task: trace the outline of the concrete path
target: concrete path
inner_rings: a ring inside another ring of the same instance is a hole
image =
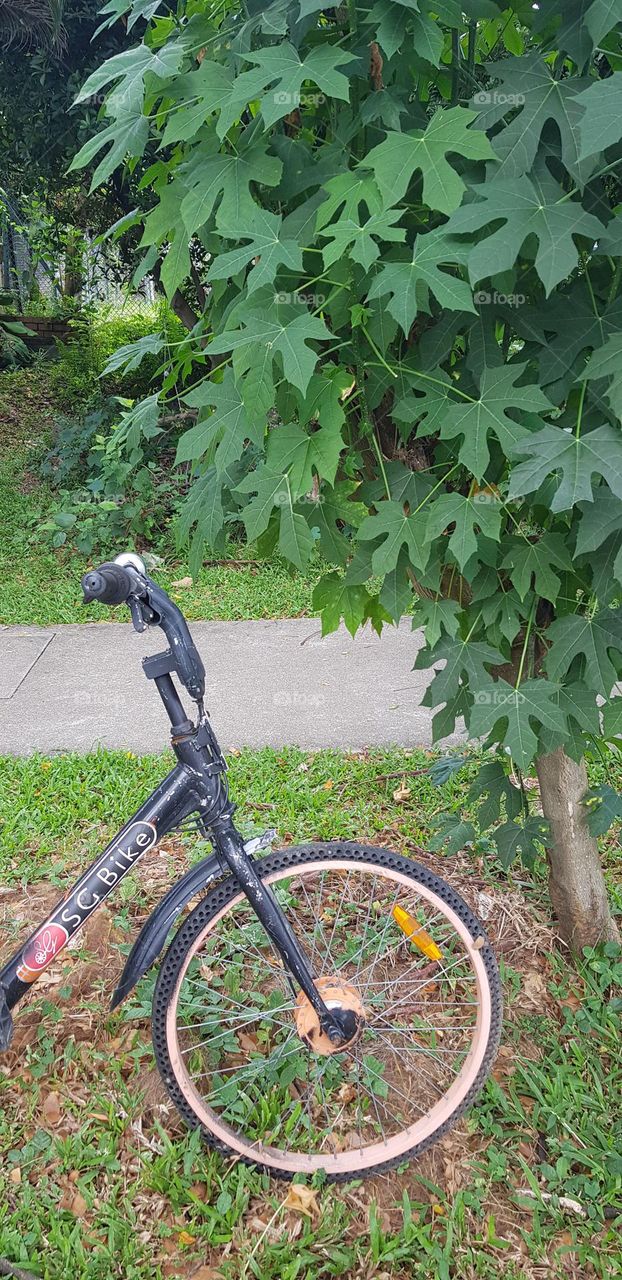
[[[344,628],[322,640],[318,620],[306,619],[193,623],[191,629],[207,670],[207,704],[222,748],[290,744],[312,749],[325,747],[354,748],[384,744],[431,745],[431,714],[418,706],[430,673],[411,671],[422,638],[405,619],[399,628],[388,628],[380,639],[367,629],[352,639]],[[98,746],[148,752],[166,746],[168,723],[155,688],[142,673],[141,657],[163,647],[161,633],[156,629],[139,636],[128,623],[0,628],[0,752],[15,754],[64,750],[88,751]]]

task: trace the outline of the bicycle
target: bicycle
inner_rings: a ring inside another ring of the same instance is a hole
[[[223,757],[205,709],[205,669],[182,612],[146,572],[140,558],[128,553],[83,576],[84,601],[129,605],[135,630],[161,626],[169,645],[161,653],[142,659],[146,676],[154,682],[169,719],[176,765],[0,972],[0,1049],[9,1048],[13,1009],[91,915],[136,864],[167,832],[192,825],[214,850],[174,885],[145,922],[128,956],[112,1000],[115,1009],[159,957],[174,923],[193,899],[199,897],[164,954],[153,994],[152,1027],[155,1056],[165,1087],[185,1121],[218,1150],[285,1178],[322,1171],[333,1181],[382,1172],[422,1152],[446,1132],[478,1095],[490,1071],[501,1035],[502,1001],[497,965],[483,927],[455,890],[424,866],[384,848],[342,840],[266,851],[276,832],[245,842],[234,824]],[[196,705],[195,720],[187,718],[174,675]]]

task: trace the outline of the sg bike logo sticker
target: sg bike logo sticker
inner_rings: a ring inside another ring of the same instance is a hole
[[[53,923],[43,926],[27,946],[23,954],[21,963],[17,971],[17,976],[23,981],[28,983],[34,981],[52,960],[65,946],[69,939],[69,934],[66,928],[59,924]]]
[[[155,825],[147,821],[137,821],[130,824],[126,831],[115,839],[103,852],[49,919],[26,946],[16,976],[26,983],[33,983],[61,950],[140,857],[157,843],[157,831]]]

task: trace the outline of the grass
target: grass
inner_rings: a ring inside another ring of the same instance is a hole
[[[622,970],[612,953],[592,955],[577,972],[569,966],[550,929],[544,872],[505,874],[497,864],[465,852],[451,858],[423,853],[438,811],[465,799],[466,782],[459,774],[439,790],[423,775],[409,781],[411,796],[395,801],[399,778],[427,764],[427,753],[392,751],[350,754],[265,749],[231,756],[231,785],[245,833],[275,825],[283,842],[343,836],[389,845],[434,865],[477,908],[487,902],[488,926],[501,962],[506,1002],[504,1041],[490,1083],[468,1119],[418,1162],[385,1177],[337,1188],[317,1185],[306,1198],[307,1213],[287,1187],[204,1151],[168,1107],[153,1066],[147,1017],[154,975],[149,975],[117,1015],[106,1012],[111,989],[139,922],[198,852],[187,839],[169,836],[92,919],[78,948],[65,952],[17,1013],[15,1045],[0,1064],[0,1255],[46,1279],[161,1280],[169,1276],[211,1280],[394,1277],[398,1280],[512,1280],[608,1278],[616,1275],[622,1210],[620,1010],[612,989]],[[0,909],[7,952],[52,905],[62,888],[162,776],[169,758],[103,752],[84,756],[0,760]],[[584,1217],[560,1198],[580,1205]]]
[[[52,432],[55,407],[46,366],[36,366],[16,373],[0,374],[0,526],[4,532],[0,548],[0,624],[49,625],[90,621],[121,620],[121,612],[98,606],[81,605],[80,578],[90,565],[82,554],[64,549],[52,550],[39,531],[54,502],[53,490],[38,476],[37,463],[44,441]],[[231,543],[224,562],[204,565],[196,580],[184,586],[174,586],[189,576],[186,562],[165,548],[163,564],[156,570],[157,579],[181,605],[189,620],[277,618],[309,614],[313,584],[320,575],[320,565],[314,560],[305,574],[291,574],[283,561],[276,556],[269,561],[253,561],[251,549]],[[129,549],[125,544],[116,548],[112,554]]]

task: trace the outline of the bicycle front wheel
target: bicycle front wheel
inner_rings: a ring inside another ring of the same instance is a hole
[[[269,883],[307,955],[325,1002],[354,1011],[357,1030],[349,1045],[337,1050],[322,1033],[310,1004],[294,986],[256,916],[232,876],[222,881],[188,916],[163,960],[154,996],[153,1033],[156,1057],[166,1088],[187,1123],[201,1129],[211,1146],[285,1177],[322,1170],[333,1180],[381,1172],[423,1151],[449,1128],[475,1098],[489,1073],[500,1038],[502,1004],[497,965],[481,924],[454,889],[421,865],[386,849],[338,842],[280,849],[255,864],[260,876]]]

